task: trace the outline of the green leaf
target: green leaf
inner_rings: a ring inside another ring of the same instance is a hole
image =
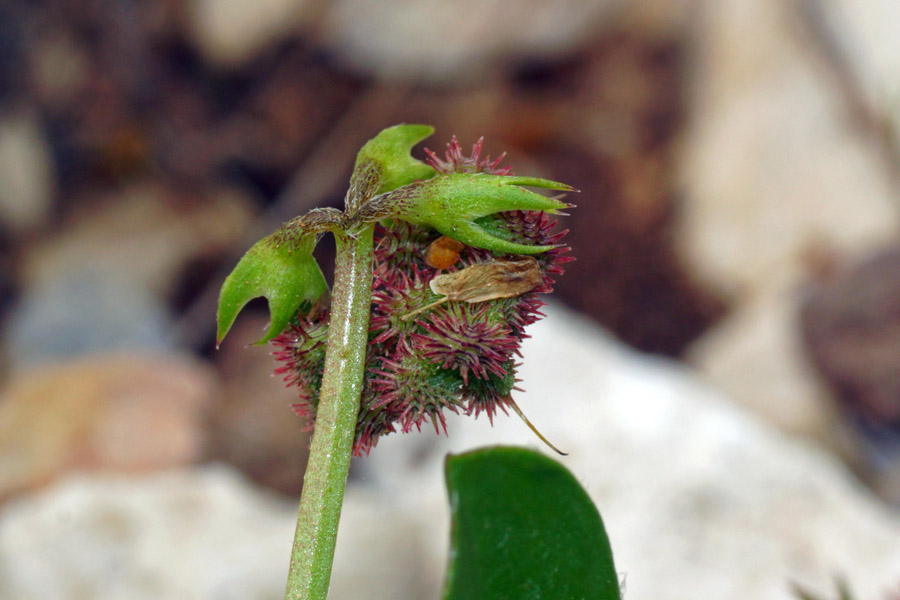
[[[394,216],[417,225],[428,226],[467,245],[510,254],[533,254],[549,250],[553,246],[534,246],[512,242],[502,238],[482,226],[475,220],[495,213],[516,210],[556,212],[568,207],[567,203],[525,189],[522,185],[565,191],[576,191],[571,186],[545,179],[484,174],[452,173],[413,183],[372,199],[362,210],[364,217],[374,220]]]
[[[385,129],[363,146],[358,153],[354,171],[354,178],[367,171],[369,165],[374,166],[374,174],[377,179],[377,186],[374,190],[374,194],[379,194],[393,190],[417,180],[424,180],[434,176],[435,170],[427,164],[411,157],[410,152],[415,145],[433,134],[434,128],[427,125],[418,125],[402,124]]]
[[[451,555],[445,586],[445,600],[565,599],[620,600],[620,593],[610,545],[599,513],[587,494],[569,471],[552,459],[531,450],[499,446],[447,457],[445,469],[452,514]]]
[[[321,270],[312,255],[318,236],[318,231],[304,226],[314,220],[319,229],[326,227],[323,223],[339,218],[320,209],[294,221],[285,224],[275,232],[259,241],[245,254],[225,281],[220,293],[217,317],[217,345],[225,337],[239,313],[250,300],[259,297],[266,297],[270,313],[270,323],[267,333],[257,344],[263,344],[279,334],[296,314],[304,302],[314,304],[329,290]]]

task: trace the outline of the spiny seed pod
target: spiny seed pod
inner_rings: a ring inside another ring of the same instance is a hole
[[[397,431],[408,432],[427,424],[446,433],[445,411],[476,416],[483,412],[492,420],[497,411],[512,408],[533,428],[512,400],[517,360],[525,327],[541,318],[539,294],[552,292],[553,276],[563,273],[569,247],[558,244],[566,231],[555,231],[556,222],[544,212],[518,210],[493,212],[499,201],[483,209],[473,204],[458,214],[476,234],[453,240],[453,228],[461,223],[438,220],[430,227],[421,208],[408,208],[410,214],[376,224],[373,294],[365,377],[354,445],[354,455],[368,454],[382,435]],[[324,342],[327,336],[328,312],[299,314],[292,325],[274,340],[276,358],[282,363],[277,372],[299,390],[295,410],[314,422],[324,360]],[[554,189],[571,189],[545,180],[513,177],[497,160],[481,159],[481,139],[473,148],[472,156],[464,156],[454,137],[443,161],[429,151],[430,167],[437,173],[429,185],[442,186],[441,177],[496,177],[498,189],[513,190],[532,181]],[[452,262],[431,260],[435,245],[452,247]],[[551,210],[565,205],[555,200],[551,203],[529,197],[528,202]],[[464,244],[468,240],[488,240],[490,250]],[[419,181],[383,195],[401,196]]]

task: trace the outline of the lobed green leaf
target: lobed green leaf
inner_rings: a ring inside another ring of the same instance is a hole
[[[354,170],[354,178],[359,173],[364,173],[370,165],[374,167],[377,183],[373,195],[387,192],[418,180],[429,179],[435,175],[435,170],[430,166],[412,157],[410,153],[414,146],[434,133],[434,128],[427,125],[402,124],[385,129],[365,144],[358,153]]]
[[[226,279],[220,292],[217,319],[217,344],[221,343],[240,312],[249,301],[258,297],[265,297],[268,301],[270,316],[269,328],[264,336],[257,344],[264,344],[283,331],[305,301],[313,305],[329,290],[321,270],[312,255],[318,236],[316,232],[304,232],[298,228],[293,229],[287,224],[274,233],[257,242],[241,259],[230,275]]]

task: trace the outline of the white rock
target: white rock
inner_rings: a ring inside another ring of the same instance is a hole
[[[132,272],[87,268],[61,273],[58,277],[41,281],[28,287],[12,310],[10,322],[3,342],[12,364],[19,367],[88,354],[139,349],[156,352],[172,351],[172,343],[167,333],[172,327],[172,318],[161,300],[147,293],[145,288],[131,279]]]
[[[25,287],[43,284],[81,273],[112,274],[156,297],[173,293],[179,271],[192,260],[216,255],[236,243],[253,214],[252,202],[244,192],[235,188],[212,189],[206,196],[191,197],[176,189],[147,180],[131,184],[98,198],[89,196],[82,198],[60,233],[31,246],[23,256],[22,278]]]
[[[18,365],[68,357],[87,353],[133,349],[160,351],[171,348],[172,318],[166,305],[192,261],[218,256],[236,244],[253,212],[250,201],[242,192],[232,188],[212,190],[208,197],[191,197],[176,189],[146,181],[124,187],[101,198],[86,196],[69,217],[59,234],[32,243],[22,254],[20,279],[23,290],[13,310],[5,341],[6,351]]]
[[[243,600],[249,598],[277,598],[283,595],[293,527],[292,508],[253,489],[224,467],[187,472],[172,472],[140,480],[109,477],[73,477],[41,495],[9,503],[0,513],[0,597],[19,600],[124,599]]]
[[[562,459],[595,499],[607,525],[619,570],[627,579],[626,598],[638,600],[792,598],[787,583],[795,579],[824,592],[831,589],[833,574],[845,573],[861,598],[874,598],[895,584],[900,568],[900,520],[869,496],[830,455],[776,432],[734,408],[676,364],[631,353],[588,324],[551,305],[548,318],[532,328],[521,374],[528,392],[517,397],[523,410],[550,439],[572,454]],[[103,480],[69,482],[52,491],[5,506],[0,518],[0,596],[25,600],[63,598],[51,590],[86,590],[81,598],[214,598],[281,597],[295,509],[249,491],[226,472],[201,470],[192,474],[172,474],[132,483]],[[541,447],[529,430],[515,416],[497,419],[494,429],[484,420],[450,419],[450,439],[427,434],[385,437],[369,458],[355,462],[342,518],[330,599],[438,598],[447,547],[448,519],[442,471],[443,454],[499,443]]]
[[[827,435],[829,417],[821,412],[828,396],[806,364],[795,315],[799,287],[812,276],[810,255],[821,249],[852,262],[895,238],[900,228],[900,194],[883,158],[881,143],[854,126],[844,99],[800,19],[798,4],[770,0],[735,0],[728,2],[704,2],[704,18],[698,20],[698,49],[692,79],[691,117],[684,144],[682,174],[685,191],[677,239],[687,263],[706,285],[733,300],[732,313],[690,351],[690,359],[732,398],[789,431],[818,436]],[[876,0],[865,0],[852,7],[882,5]],[[843,35],[843,21],[837,19],[837,35]]]
[[[16,233],[22,233],[41,225],[48,215],[51,208],[54,190],[54,167],[47,142],[34,116],[27,113],[0,116],[0,202],[0,225]]]
[[[209,60],[221,67],[236,67],[248,61],[269,44],[300,31],[301,27],[308,19],[316,3],[308,0],[260,0],[250,3],[240,0],[191,0],[187,5],[188,25],[199,48]]]
[[[701,369],[705,379],[727,393],[728,398],[749,409],[785,432],[829,443],[839,419],[829,398],[829,392],[808,360],[799,331],[795,295],[786,290],[780,293],[763,293],[744,300],[738,309],[728,315],[689,349],[687,360]]]
[[[181,600],[243,600],[249,598],[281,598],[284,592],[296,515],[296,503],[272,498],[250,485],[227,466],[215,466],[157,474],[140,479],[106,475],[74,475],[37,495],[22,497],[0,508],[0,598],[22,600],[103,600],[177,598]],[[354,486],[348,493],[342,521],[330,599],[382,599],[438,597],[431,592],[442,573],[442,561],[431,555],[421,556],[415,548],[432,534],[420,517],[401,510],[413,502],[413,495],[407,495],[407,502],[392,506],[363,486]]]
[[[203,459],[206,453],[211,406],[221,395],[211,368],[187,356],[170,353],[163,356],[125,354],[102,356],[58,363],[44,362],[30,369],[13,369],[12,374],[0,387],[0,503],[12,496],[34,490],[53,481],[67,472],[93,470],[111,472],[144,473],[189,465]]]
[[[893,0],[829,0],[820,3],[829,32],[838,42],[849,61],[849,66],[861,87],[860,91],[873,109],[883,114],[896,117],[895,125],[900,126],[900,107],[897,103],[900,98],[900,38],[897,25],[900,21],[900,4]]]
[[[792,17],[788,3],[771,0],[736,0],[728,2],[707,2],[694,73],[690,125],[686,134],[683,171],[685,196],[679,236],[689,263],[711,286],[729,295],[751,292],[762,284],[805,271],[804,257],[811,247],[824,244],[845,256],[861,255],[896,235],[900,226],[897,191],[880,157],[877,144],[854,131],[840,97],[827,75],[822,72]]]
[[[500,60],[534,55],[550,57],[571,51],[610,20],[610,15],[623,4],[622,0],[583,0],[575,3],[553,0],[532,0],[517,3],[514,7],[502,0],[459,0],[452,2],[437,0],[418,0],[414,2],[368,2],[364,0],[341,0],[333,3],[320,32],[324,41],[348,62],[360,69],[383,77],[438,81],[457,81],[484,74]]]

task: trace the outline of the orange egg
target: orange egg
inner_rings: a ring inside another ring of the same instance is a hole
[[[460,251],[466,246],[460,242],[446,236],[442,236],[431,243],[426,251],[425,261],[430,267],[441,270],[446,269],[456,264],[460,258]]]

